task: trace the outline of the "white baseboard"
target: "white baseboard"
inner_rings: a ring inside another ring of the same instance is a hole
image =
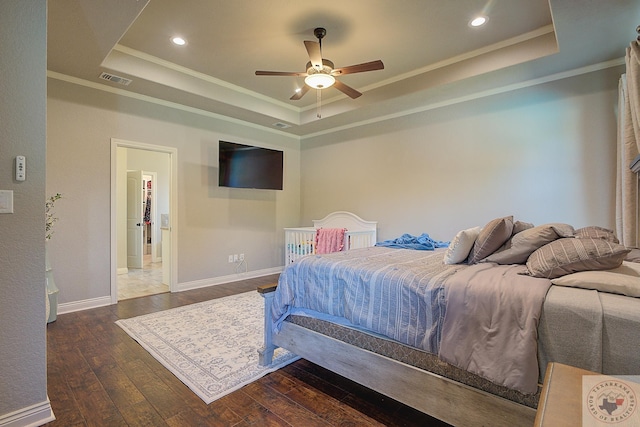
[[[126,267],[122,267],[124,268],[117,268],[117,275],[126,274],[128,273],[128,268]]]
[[[106,306],[112,304],[110,295],[109,296],[101,297],[78,301],[66,303],[62,303],[58,305],[58,314],[62,314],[85,310],[95,308]]]
[[[272,268],[241,273],[213,278],[181,283],[177,284],[177,292],[196,289],[254,278],[280,273],[284,267],[275,267]],[[57,314],[62,314],[96,308],[111,305],[112,303],[110,295],[96,298],[59,304]]]
[[[272,268],[241,273],[208,279],[204,279],[195,281],[179,283],[177,287],[178,292],[202,288],[210,286],[223,284],[247,279],[260,277],[280,273],[283,269],[283,267],[276,267]]]
[[[40,426],[48,422],[54,421],[55,417],[52,410],[49,399],[44,402],[32,405],[4,415],[0,415],[0,427],[33,427]]]

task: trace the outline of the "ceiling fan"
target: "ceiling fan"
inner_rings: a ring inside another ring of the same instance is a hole
[[[331,61],[322,57],[322,39],[326,34],[326,28],[314,28],[314,35],[318,38],[318,42],[312,41],[304,41],[305,46],[310,60],[306,65],[306,72],[257,71],[254,73],[259,76],[290,76],[305,77],[305,85],[290,98],[292,100],[299,100],[312,88],[320,90],[333,86],[350,97],[354,99],[362,95],[360,92],[334,78],[343,75],[384,69],[384,64],[379,60],[369,62],[340,68],[334,68],[334,63]]]

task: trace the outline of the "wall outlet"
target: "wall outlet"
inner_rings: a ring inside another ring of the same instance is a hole
[[[238,262],[238,254],[234,254],[233,257],[233,262]]]
[[[244,261],[245,257],[244,253],[240,253],[242,254],[239,254],[239,261]]]
[[[233,263],[234,259],[233,261],[233,255],[229,255],[228,257],[228,261],[229,263]]]

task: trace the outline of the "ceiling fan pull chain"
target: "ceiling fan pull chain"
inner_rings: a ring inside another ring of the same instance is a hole
[[[322,90],[317,89],[316,91],[317,95],[317,118],[320,119],[321,117],[321,96]]]

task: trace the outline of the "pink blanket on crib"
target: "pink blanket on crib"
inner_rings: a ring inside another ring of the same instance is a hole
[[[316,254],[323,254],[341,251],[344,245],[344,237],[346,229],[342,228],[321,228],[316,230]]]

